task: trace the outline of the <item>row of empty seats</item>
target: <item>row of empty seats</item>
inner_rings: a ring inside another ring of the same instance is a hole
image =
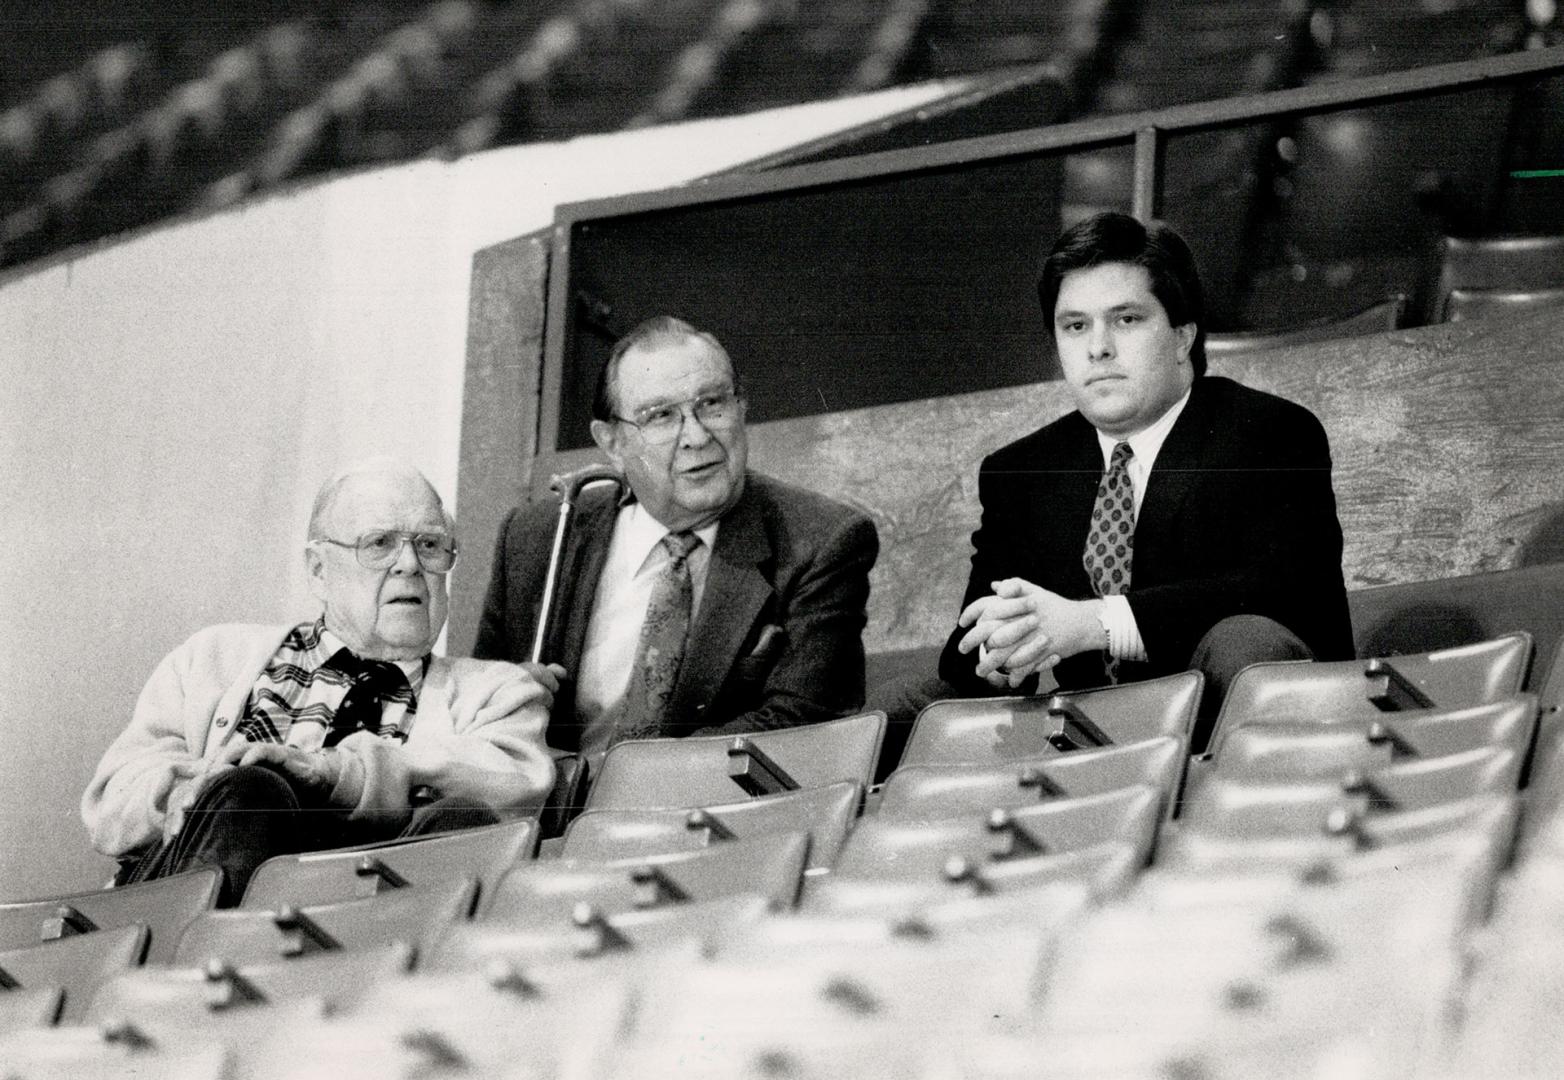
[[[1537,745],[1526,801],[1528,851],[1551,852],[1561,793],[1556,732],[1537,737],[1538,699],[1524,692],[1532,640],[1518,633],[1477,645],[1365,663],[1256,665],[1234,683],[1206,752],[1184,765],[1201,686],[1198,675],[1052,697],[937,703],[925,711],[888,782],[866,793],[884,730],[880,714],[747,738],[631,742],[613,749],[582,813],[553,841],[531,820],[389,845],[280,858],[258,871],[237,910],[212,911],[213,873],[0,908],[0,1057],[28,1076],[111,1074],[138,1057],[164,1075],[318,1075],[324,1065],[350,1061],[366,1075],[426,1075],[438,1065],[501,1076],[525,1043],[541,1075],[647,1075],[675,1061],[720,1076],[836,1075],[885,1053],[901,1075],[936,1076],[976,1046],[992,1071],[954,1075],[1019,1075],[1027,1051],[1047,1044],[1086,1075],[1151,1075],[1187,1059],[1235,1076],[1281,1044],[1305,1051],[1298,1068],[1350,1049],[1389,1068],[1409,1046],[1439,1062],[1469,1051],[1446,1014],[1469,985],[1458,960],[1505,882],[1542,870],[1504,871],[1524,813],[1519,790]]]

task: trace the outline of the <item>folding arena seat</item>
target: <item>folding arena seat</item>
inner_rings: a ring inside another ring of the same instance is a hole
[[[46,986],[32,989],[13,989],[0,994],[0,1037],[19,1030],[52,1026],[58,1018],[65,993],[60,987]]]
[[[745,796],[754,797],[848,781],[868,785],[872,780],[886,722],[884,713],[873,712],[843,719],[740,736],[711,736],[627,741],[614,746],[605,757],[600,774],[592,786],[586,804],[588,809],[674,809],[727,804]]]
[[[220,872],[214,869],[201,869],[178,875],[137,884],[34,901],[0,903],[0,948],[17,948],[109,928],[140,924],[147,928],[150,938],[146,956],[147,962],[161,962],[171,956],[180,933],[192,919],[213,907],[221,881]]]
[[[361,949],[321,952],[311,956],[240,966],[215,959],[200,967],[145,966],[107,980],[92,997],[83,1022],[100,1025],[129,1021],[158,1040],[176,1040],[182,1032],[205,1033],[236,1014],[265,1023],[276,1023],[276,1009],[303,998],[315,1002],[315,1011],[345,1009],[381,982],[407,972],[413,961],[413,951],[407,944],[398,943]]]
[[[577,817],[567,829],[559,856],[564,859],[615,860],[704,849],[737,837],[801,831],[809,833],[809,868],[830,867],[863,802],[863,786],[854,780],[813,788],[806,788],[740,802],[689,810],[590,810]]]
[[[123,1080],[127,1077],[157,1076],[158,1080],[231,1080],[234,1074],[225,1048],[210,1044],[194,1050],[159,1047],[132,1026],[124,1025],[103,1030],[79,1026],[25,1029],[0,1038],[0,1061],[4,1061],[8,1076],[24,1077],[28,1080]]]
[[[1535,235],[1473,238],[1447,236],[1442,239],[1442,260],[1435,311],[1448,311],[1448,297],[1455,290],[1502,290],[1516,293],[1564,288],[1564,235]]]
[[[1378,333],[1398,329],[1404,326],[1409,297],[1405,292],[1396,292],[1384,300],[1353,313],[1334,318],[1319,319],[1300,325],[1278,330],[1240,331],[1212,333],[1206,337],[1207,356],[1218,358],[1244,355],[1265,350]]]
[[[919,914],[965,902],[988,905],[998,898],[1026,897],[1060,889],[1078,889],[1084,897],[1094,899],[1118,895],[1130,885],[1144,864],[1145,853],[1131,842],[1108,842],[1055,854],[981,863],[957,855],[949,858],[938,874],[921,880],[829,875],[807,881],[798,907],[804,915],[841,917],[859,915]]]
[[[74,1023],[85,1013],[89,1000],[100,984],[113,975],[141,964],[150,935],[144,926],[132,925],[23,948],[0,951],[0,985],[8,990],[63,990],[64,998],[60,1013],[61,1023]]]
[[[1180,820],[1183,827],[1237,835],[1267,835],[1315,831],[1332,814],[1374,814],[1426,809],[1480,796],[1514,794],[1518,783],[1522,756],[1508,748],[1481,748],[1450,755],[1340,773],[1335,778],[1257,779],[1213,774],[1189,788]]]
[[[540,925],[556,926],[567,921],[581,902],[608,914],[742,895],[759,896],[776,909],[791,907],[796,899],[810,842],[807,833],[788,832],[734,839],[695,851],[606,862],[575,860],[540,861],[518,867],[503,879],[479,918],[485,923],[513,927]]]
[[[369,1053],[418,1040],[440,1047],[449,1070],[476,1076],[515,1076],[520,1061],[537,1076],[601,1076],[631,1023],[639,992],[636,979],[605,964],[516,964],[501,960],[467,970],[429,973],[379,980],[339,1014],[359,1046]]]
[[[877,820],[928,820],[979,813],[996,808],[1012,809],[1057,799],[1077,798],[1145,784],[1161,792],[1164,804],[1171,810],[1184,770],[1183,741],[1167,736],[1095,750],[1084,750],[1057,757],[989,765],[905,765],[891,774],[883,787],[876,814]]]
[[[751,894],[734,894],[715,899],[668,903],[640,910],[608,911],[586,901],[577,902],[567,914],[551,911],[522,922],[472,922],[451,926],[427,952],[419,967],[422,972],[501,971],[513,969],[525,980],[528,971],[584,961],[615,973],[623,966],[662,965],[699,957],[708,951],[710,942],[721,935],[766,918],[774,909],[766,898]]]
[[[1050,856],[1112,842],[1129,843],[1144,862],[1150,855],[1163,802],[1157,789],[1142,785],[1082,798],[1058,800],[1015,810],[994,810],[989,813],[935,821],[887,821],[867,816],[847,839],[834,869],[832,877],[938,881],[954,856],[992,871],[994,864]]]
[[[1459,866],[1465,858],[1489,868],[1481,877],[1489,881],[1510,855],[1519,813],[1519,799],[1514,796],[1488,795],[1417,810],[1379,814],[1327,813],[1312,832],[1299,830],[1287,835],[1240,835],[1217,829],[1165,828],[1157,849],[1156,866],[1211,875],[1283,867],[1303,872],[1344,873],[1355,863],[1372,856],[1408,862],[1429,858]]]
[[[216,958],[237,967],[273,962],[338,949],[361,949],[403,942],[416,948],[434,939],[449,923],[470,917],[477,897],[477,881],[468,878],[396,890],[373,897],[305,907],[284,906],[276,910],[231,910],[210,912],[194,921],[179,940],[173,963],[198,966]]]
[[[513,866],[532,857],[537,847],[538,825],[530,819],[392,843],[276,857],[263,863],[252,877],[239,906],[245,910],[274,909],[283,905],[310,906],[362,898],[405,887],[471,877],[479,882],[480,900]]]
[[[996,764],[1096,749],[1165,736],[1186,738],[1194,722],[1204,678],[1195,671],[1176,675],[1117,686],[1038,697],[1003,697],[932,702],[919,714],[900,765]]]
[[[1524,763],[1537,731],[1537,701],[1532,695],[1518,695],[1492,703],[1460,709],[1413,712],[1332,724],[1303,721],[1246,723],[1227,733],[1212,762],[1191,766],[1192,784],[1211,772],[1233,778],[1256,780],[1299,780],[1340,776],[1345,771],[1373,769],[1481,749],[1505,748]]]
[[[1234,678],[1216,721],[1210,744],[1219,752],[1224,733],[1242,724],[1275,720],[1332,723],[1383,718],[1385,714],[1434,709],[1452,709],[1493,702],[1521,691],[1533,649],[1530,635],[1521,631],[1477,644],[1412,655],[1362,661],[1266,663],[1251,665]]]
[[[1564,306],[1564,286],[1524,290],[1453,288],[1445,297],[1437,318],[1441,323],[1509,315],[1524,315],[1536,310]]]

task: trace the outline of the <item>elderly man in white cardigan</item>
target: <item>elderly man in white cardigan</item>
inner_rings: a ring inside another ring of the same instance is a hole
[[[540,666],[436,657],[430,653],[448,615],[447,580],[457,550],[452,521],[428,479],[407,465],[382,457],[343,470],[323,484],[311,515],[305,560],[311,592],[322,602],[321,617],[298,626],[224,625],[203,629],[168,655],[151,675],[128,726],[107,750],[82,800],[83,816],[96,848],[121,860],[120,884],[164,876],[200,865],[220,866],[225,878],[219,903],[236,903],[256,866],[272,856],[497,822],[505,812],[533,809],[547,796],[555,774],[543,737],[558,674]]]

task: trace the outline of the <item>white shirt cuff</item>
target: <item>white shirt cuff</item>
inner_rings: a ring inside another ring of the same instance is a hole
[[[1111,594],[1103,597],[1104,605],[1101,615],[1101,621],[1109,641],[1109,652],[1115,659],[1123,661],[1142,661],[1146,659],[1144,644],[1127,597],[1121,594]]]

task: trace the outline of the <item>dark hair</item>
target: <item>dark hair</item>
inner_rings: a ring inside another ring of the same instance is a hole
[[[599,372],[592,404],[592,418],[606,422],[614,418],[617,406],[614,401],[614,382],[619,360],[626,353],[635,347],[674,344],[692,339],[703,341],[728,361],[735,393],[740,391],[738,368],[715,336],[679,318],[665,315],[652,317],[643,321],[618,340]]]
[[[1163,307],[1172,326],[1196,324],[1196,334],[1189,353],[1194,375],[1203,375],[1206,369],[1203,290],[1194,258],[1183,238],[1169,226],[1161,223],[1144,224],[1129,215],[1111,211],[1097,214],[1071,227],[1060,236],[1045,259],[1038,282],[1038,295],[1046,321],[1052,326],[1060,286],[1067,273],[1107,263],[1126,263],[1146,268],[1153,294]]]

